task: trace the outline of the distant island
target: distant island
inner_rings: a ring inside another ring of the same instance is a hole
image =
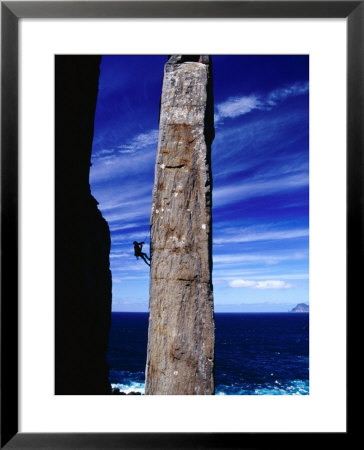
[[[300,303],[296,305],[290,312],[309,312],[309,305],[304,303]]]

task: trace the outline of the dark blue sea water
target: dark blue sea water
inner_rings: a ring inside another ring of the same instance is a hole
[[[215,313],[215,389],[217,395],[305,395],[309,394],[309,313]],[[148,324],[148,313],[113,313],[108,356],[108,361],[110,368],[110,383],[126,393],[131,391],[144,392],[144,375],[146,359]]]

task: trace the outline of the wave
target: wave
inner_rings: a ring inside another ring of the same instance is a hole
[[[144,394],[145,388],[145,383],[136,382],[132,382],[127,384],[119,383],[111,383],[112,390],[113,389],[119,389],[119,391],[128,394],[131,392],[137,392],[141,394]]]
[[[257,386],[252,385],[244,387],[222,385],[216,386],[216,395],[309,395],[309,385],[308,380],[293,380],[283,385],[276,379],[273,385]],[[128,394],[131,392],[137,392],[143,395],[145,391],[145,384],[144,382],[128,380],[123,383],[111,383],[112,389],[117,389],[121,392]]]
[[[292,380],[283,384],[276,380],[275,379],[274,384],[269,384],[261,385],[257,386],[251,385],[244,387],[239,387],[235,385],[221,385],[216,387],[216,395],[309,395],[309,382],[305,380]]]

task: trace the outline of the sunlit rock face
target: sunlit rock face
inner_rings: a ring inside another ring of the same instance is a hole
[[[211,211],[212,185],[210,161],[211,153],[211,143],[214,137],[213,119],[212,74],[211,62],[209,56],[188,56],[176,55],[170,57],[165,66],[162,92],[158,149],[156,161],[151,217],[151,256],[150,307],[145,394],[150,395],[160,394],[183,395],[203,395],[214,394],[214,320],[213,305]]]

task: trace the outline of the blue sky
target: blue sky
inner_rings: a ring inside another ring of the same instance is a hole
[[[305,55],[274,55],[224,56],[212,56],[213,67],[215,118],[215,139],[212,146],[213,198],[213,277],[215,308],[216,312],[231,311],[287,311],[300,302],[308,303],[309,239],[309,58]],[[113,311],[148,311],[149,293],[149,268],[141,259],[135,260],[132,241],[146,240],[145,250],[149,255],[149,223],[158,133],[159,104],[166,56],[106,56],[102,58],[96,114],[90,180],[92,193],[99,203],[99,208],[109,224],[112,244],[110,258],[113,281]]]

